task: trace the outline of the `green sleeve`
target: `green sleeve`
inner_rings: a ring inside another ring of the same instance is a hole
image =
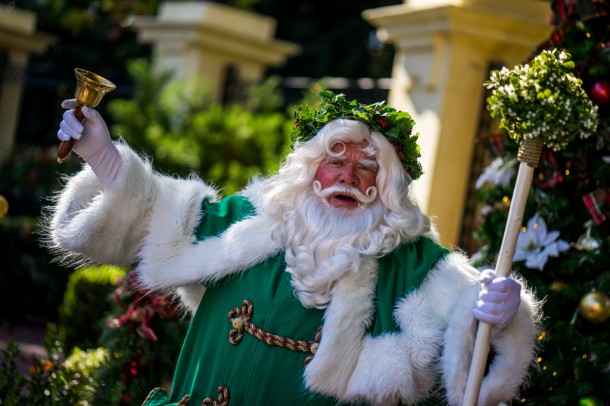
[[[202,215],[201,219],[194,232],[198,241],[210,236],[217,236],[223,232],[234,223],[239,221],[253,214],[254,209],[250,202],[245,197],[238,195],[234,195],[225,198],[217,202],[212,202],[204,200],[201,207]]]

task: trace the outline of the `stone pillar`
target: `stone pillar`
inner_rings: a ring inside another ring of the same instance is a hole
[[[552,28],[549,24],[550,3],[531,0],[498,1],[494,0],[407,0],[404,4],[363,11],[363,17],[377,28],[379,37],[395,46],[395,57],[388,103],[395,108],[411,112],[416,122],[422,154],[422,163],[425,173],[414,185],[415,194],[424,212],[435,217],[444,245],[458,243],[472,154],[480,112],[486,107],[482,105],[484,93],[483,82],[488,79],[488,66],[493,61],[499,61],[510,67],[522,62],[538,43],[548,37]]]
[[[33,53],[43,53],[55,40],[53,36],[36,33],[35,29],[36,19],[35,14],[8,6],[0,5],[0,51],[3,55],[4,68],[0,75],[0,163],[7,158],[13,147],[21,104],[24,76],[27,66],[29,55]]]
[[[173,71],[176,79],[197,76],[205,79],[211,87],[214,99],[219,100],[222,95],[222,88],[225,74],[228,68],[235,68],[239,79],[248,82],[258,82],[263,78],[267,67],[283,64],[287,58],[297,53],[299,49],[298,45],[273,39],[277,23],[272,18],[239,10],[218,3],[205,2],[170,2],[162,4],[157,17],[136,17],[132,23],[136,28],[141,42],[153,44],[154,59],[154,68],[159,71],[166,70]]]

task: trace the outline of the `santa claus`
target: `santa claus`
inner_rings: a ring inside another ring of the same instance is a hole
[[[178,179],[156,173],[148,162],[123,142],[113,143],[102,117],[93,109],[81,107],[86,120],[82,123],[74,117],[75,100],[68,100],[58,135],[61,140],[76,139],[74,151],[88,163],[83,170],[68,180],[52,208],[48,231],[49,242],[65,262],[86,261],[123,265],[135,263],[139,280],[149,289],[176,292],[193,317],[176,367],[170,396],[162,389],[152,390],[144,405],[315,405],[356,404],[391,405],[425,402],[459,405],[466,385],[477,321],[493,324],[491,345],[494,350],[478,397],[481,405],[495,405],[515,397],[534,356],[539,313],[535,297],[514,278],[495,278],[493,271],[481,272],[469,265],[466,255],[441,247],[430,220],[410,197],[410,183],[420,175],[419,154],[411,116],[380,103],[366,106],[325,91],[320,109],[298,108],[293,149],[276,175],[254,179],[240,194],[222,198],[215,188],[196,178]]]

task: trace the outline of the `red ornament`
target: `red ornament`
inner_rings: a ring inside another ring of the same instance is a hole
[[[600,81],[594,83],[589,92],[591,100],[599,106],[606,105],[610,100],[610,81]]]

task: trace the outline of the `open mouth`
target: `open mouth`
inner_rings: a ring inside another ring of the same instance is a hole
[[[343,201],[347,203],[356,203],[357,201],[356,199],[351,196],[343,194],[337,194],[333,196],[336,199]]]
[[[331,195],[328,201],[330,205],[337,208],[352,209],[359,207],[360,203],[357,199],[352,196],[345,194],[338,193]]]

